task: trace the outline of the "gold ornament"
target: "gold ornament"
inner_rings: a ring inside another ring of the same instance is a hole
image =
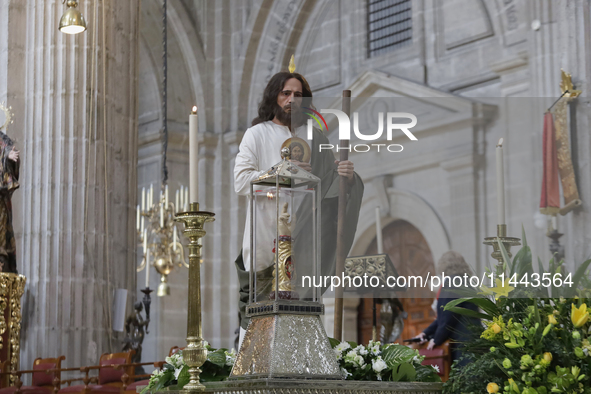
[[[292,56],[291,56],[288,68],[290,73],[294,73],[296,69],[294,55],[293,53]]]

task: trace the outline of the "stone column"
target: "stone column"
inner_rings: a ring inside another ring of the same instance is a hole
[[[8,26],[6,40],[0,46],[7,45],[7,55],[0,57],[1,80],[6,80],[6,100],[13,106],[16,117],[10,131],[21,152],[20,189],[15,192],[13,198],[19,272],[28,278],[23,302],[23,327],[21,335],[21,367],[30,369],[35,358],[66,355],[65,365],[70,367],[97,363],[101,353],[121,350],[122,335],[112,331],[114,290],[120,288],[128,290],[128,301],[135,287],[135,222],[137,150],[137,70],[139,1],[81,0],[79,7],[87,20],[88,30],[73,37],[58,32],[58,22],[66,7],[58,0],[2,0],[0,13]],[[127,313],[133,311],[127,301]]]

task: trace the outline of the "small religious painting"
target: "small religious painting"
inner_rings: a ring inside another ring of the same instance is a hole
[[[288,139],[282,144],[281,149],[288,147],[290,150],[291,160],[309,163],[311,156],[311,151],[310,147],[307,142],[303,139],[297,137],[293,137]]]

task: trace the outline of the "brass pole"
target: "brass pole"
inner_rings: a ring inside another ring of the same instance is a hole
[[[210,212],[199,211],[199,203],[191,203],[189,211],[179,213],[174,220],[185,223],[185,228],[184,233],[189,240],[189,267],[188,300],[187,345],[183,352],[183,358],[185,362],[189,367],[190,380],[181,391],[188,393],[205,390],[205,386],[200,383],[199,376],[201,372],[200,368],[207,359],[207,351],[203,344],[201,316],[200,266],[201,262],[201,246],[198,240],[207,234],[203,229],[204,223],[213,221],[214,214]]]
[[[343,243],[345,230],[346,198],[348,186],[346,176],[340,176],[339,183],[338,212],[338,216],[336,252],[336,270],[335,275],[340,278],[344,269],[344,264],[347,257]],[[334,329],[334,338],[340,341],[342,340],[343,312],[343,286],[338,286],[335,291]],[[343,90],[343,94],[342,111],[349,117],[350,113],[351,95],[351,90]],[[339,145],[340,162],[348,160],[348,156],[349,140],[340,140]]]

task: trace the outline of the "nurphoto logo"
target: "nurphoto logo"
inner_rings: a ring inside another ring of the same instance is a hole
[[[417,141],[417,139],[410,130],[417,125],[417,117],[411,113],[401,112],[378,112],[378,131],[372,134],[365,134],[360,131],[359,124],[359,116],[358,112],[354,112],[352,116],[353,122],[353,133],[359,140],[366,141],[376,141],[381,139],[384,132],[384,123],[386,123],[386,140],[391,142],[396,131],[401,131],[412,141]],[[308,107],[304,107],[304,114],[311,116],[307,121],[307,138],[312,141],[313,135],[313,128],[314,120],[322,130],[323,125],[328,132],[328,128],[327,123],[322,114],[332,114],[336,116],[338,122],[339,140],[351,140],[351,122],[349,117],[345,112],[335,109],[321,109],[320,112]],[[343,149],[363,153],[374,149],[380,152],[380,148],[385,148],[386,151],[394,153],[403,151],[403,146],[398,144],[371,143],[373,144],[362,143],[350,145],[346,148],[342,148],[337,145],[329,144],[320,144],[319,150],[327,149],[339,151]]]

